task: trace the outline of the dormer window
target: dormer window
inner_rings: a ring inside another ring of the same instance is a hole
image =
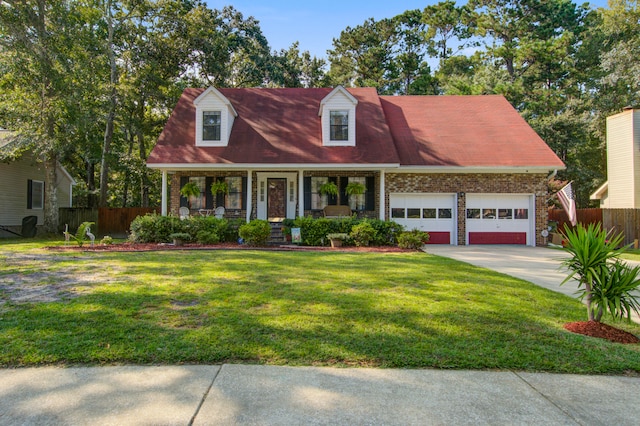
[[[193,101],[195,108],[195,115],[196,146],[215,147],[222,147],[228,145],[235,117],[237,117],[237,113],[229,101],[221,92],[211,86]]]
[[[202,140],[205,141],[221,141],[221,111],[203,111],[203,117]]]
[[[330,113],[330,141],[349,141],[349,111],[345,110],[331,110]]]
[[[327,95],[320,103],[319,116],[321,117],[322,135],[323,146],[356,146],[356,113],[357,99],[341,86],[338,86]]]

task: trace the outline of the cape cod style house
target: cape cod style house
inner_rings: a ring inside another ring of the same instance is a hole
[[[301,216],[322,216],[325,205],[348,205],[357,216],[397,221],[408,229],[418,228],[431,233],[431,243],[452,244],[515,244],[540,245],[545,242],[540,232],[547,227],[547,178],[552,171],[564,168],[564,164],[502,96],[379,96],[374,88],[281,88],[185,89],[147,161],[148,167],[162,171],[162,214],[178,214],[179,207],[188,205],[178,190],[188,182],[195,182],[202,191],[190,204],[192,214],[224,205],[227,218],[279,220]],[[229,193],[213,196],[209,190],[214,181],[226,181]],[[347,195],[346,186],[352,182],[363,183],[366,189],[363,195]],[[321,195],[320,186],[328,181],[337,184],[338,196]]]

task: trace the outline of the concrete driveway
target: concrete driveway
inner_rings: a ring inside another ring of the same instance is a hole
[[[567,275],[567,271],[561,268],[561,261],[567,258],[567,254],[560,249],[553,248],[505,245],[481,245],[461,246],[439,245],[426,245],[423,250],[430,254],[451,258],[471,264],[493,270],[534,283],[542,287],[574,297],[578,284],[574,281],[560,285]]]

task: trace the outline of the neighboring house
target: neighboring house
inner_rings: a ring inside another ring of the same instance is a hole
[[[594,200],[600,200],[600,207],[614,209],[640,209],[640,110],[635,110],[631,108],[627,108],[621,113],[607,117],[606,125],[607,174],[609,179],[589,197]]]
[[[540,232],[547,228],[547,180],[550,173],[565,166],[503,96],[379,96],[374,88],[339,88],[284,88],[188,89],[184,91],[147,161],[148,167],[163,171],[162,212],[176,214],[187,202],[178,191],[189,180],[201,187],[201,195],[191,202],[192,213],[222,205],[226,208],[225,217],[277,221],[298,216],[321,216],[325,205],[350,205],[358,216],[397,221],[408,229],[418,228],[430,232],[432,243],[457,244],[480,244],[493,243],[541,245],[545,242]],[[211,182],[225,179],[229,188],[228,194],[213,197],[208,189]],[[336,182],[340,193],[336,198],[320,194],[319,187],[327,181]],[[348,197],[345,190],[348,182],[365,183],[366,194]]]
[[[28,216],[36,216],[38,226],[43,224],[43,213],[45,198],[45,172],[42,163],[29,153],[25,153],[18,158],[4,161],[0,161],[0,228],[0,237],[8,237],[14,235],[1,228],[9,229],[19,234],[21,233],[22,219]],[[76,182],[60,164],[58,171],[57,194],[59,207],[72,207],[72,187]],[[0,130],[0,152],[9,148],[11,132],[4,130]]]

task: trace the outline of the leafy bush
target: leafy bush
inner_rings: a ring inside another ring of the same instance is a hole
[[[376,231],[376,234],[371,244],[372,245],[380,246],[391,245],[396,245],[398,236],[404,229],[404,227],[396,222],[376,219],[374,220],[368,220]]]
[[[191,238],[190,234],[183,232],[176,232],[178,233],[173,233],[169,235],[169,238],[174,241],[176,241],[187,242],[191,240]]]
[[[87,231],[91,226],[95,224],[95,222],[83,222],[78,228],[76,234],[68,233],[70,232],[65,232],[66,235],[77,243],[79,247],[82,247],[84,243],[88,238]]]
[[[406,231],[399,234],[397,238],[399,247],[407,249],[419,249],[425,244],[429,241],[429,233],[419,230],[415,229],[410,231]]]
[[[610,312],[613,317],[620,316],[630,308],[637,305],[627,303],[624,307],[616,304],[615,300],[622,304],[624,300],[631,300],[630,289],[637,287],[640,283],[636,279],[637,272],[630,270],[623,270],[616,263],[612,263],[624,250],[621,246],[623,239],[623,234],[609,235],[597,224],[591,224],[586,228],[580,224],[573,229],[566,227],[562,234],[567,243],[565,249],[571,256],[562,262],[570,272],[562,284],[573,278],[577,278],[580,300],[584,299],[587,306],[589,320],[599,322],[604,312]],[[609,301],[614,301],[612,306]]]
[[[197,232],[195,240],[201,244],[205,244],[209,245],[216,244],[220,242],[220,236],[216,232],[203,230]]]
[[[223,239],[228,232],[229,224],[227,220],[213,217],[192,216],[186,219],[182,220],[175,216],[162,216],[155,214],[148,214],[148,215],[136,217],[130,227],[131,232],[130,239],[135,242],[144,243],[152,242],[156,243],[172,241],[171,234],[176,233],[185,233],[189,235],[190,240],[200,241],[199,234],[204,233],[208,233],[213,235],[206,237],[207,241],[213,241],[217,238],[217,242]]]
[[[264,220],[253,220],[239,227],[239,235],[248,245],[257,246],[265,246],[271,234],[271,227],[268,221]]]
[[[113,238],[110,236],[105,236],[101,239],[100,244],[103,245],[112,245],[113,243]]]
[[[221,236],[221,240],[227,242],[237,242],[239,238],[239,228],[247,222],[243,219],[232,219],[227,222],[227,226],[222,235]]]
[[[355,242],[356,246],[360,247],[367,246],[374,240],[376,235],[376,231],[373,227],[369,222],[365,220],[358,224],[352,227],[350,234],[351,239]]]

